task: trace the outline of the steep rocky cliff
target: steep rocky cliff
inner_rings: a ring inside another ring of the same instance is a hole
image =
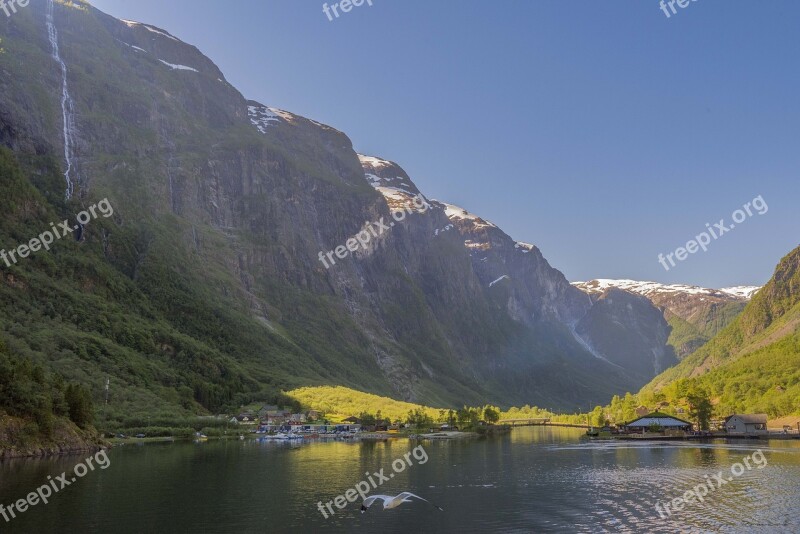
[[[573,410],[640,386],[670,360],[653,354],[651,345],[663,344],[663,325],[647,311],[632,327],[653,337],[614,360],[627,338],[598,340],[591,323],[608,313],[551,267],[535,246],[514,241],[493,224],[450,204],[427,199],[399,166],[376,157],[358,156],[346,135],[331,127],[245,98],[229,84],[213,62],[166,30],[136,22],[115,20],[84,3],[32,0],[29,8],[0,24],[5,53],[0,56],[0,145],[10,148],[4,171],[7,184],[0,246],[10,249],[104,197],[114,206],[114,218],[86,225],[80,240],[59,242],[52,251],[5,269],[0,294],[3,334],[16,351],[89,385],[98,397],[108,376],[112,383],[109,417],[144,410],[213,412],[299,385],[338,384],[434,405],[487,402],[536,404]],[[408,207],[402,220],[391,214]]]

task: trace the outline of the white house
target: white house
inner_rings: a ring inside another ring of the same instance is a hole
[[[737,414],[728,417],[725,421],[725,428],[728,433],[733,434],[763,434],[767,433],[767,422],[768,418],[767,414]]]

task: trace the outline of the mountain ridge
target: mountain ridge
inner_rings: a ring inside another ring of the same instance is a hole
[[[682,284],[670,284],[622,279],[599,279],[586,282],[574,282],[573,285],[595,298],[612,288],[643,296],[652,302],[654,306],[663,310],[664,317],[671,327],[668,342],[679,359],[683,359],[704,345],[733,320],[760,288],[753,286],[743,286],[721,289],[712,289]]]
[[[98,196],[109,198],[116,211],[113,219],[87,226],[81,242],[59,244],[53,250],[5,273],[0,290],[0,332],[15,353],[88,385],[97,402],[109,377],[113,395],[104,417],[118,421],[144,413],[215,413],[257,400],[275,399],[287,388],[333,384],[443,407],[465,403],[536,404],[571,410],[642,386],[672,361],[666,341],[669,326],[648,299],[627,294],[597,301],[571,285],[535,246],[512,239],[497,226],[454,205],[429,200],[431,209],[414,213],[329,270],[318,261],[320,251],[335,250],[373,221],[392,221],[392,212],[421,192],[401,166],[374,156],[359,156],[346,134],[332,127],[246,98],[226,80],[218,67],[195,47],[154,26],[115,19],[84,3],[53,6],[75,117],[74,167],[77,179],[74,198],[64,199],[59,70],[54,68],[45,25],[47,1],[35,0],[0,30],[8,54],[0,56],[0,142],[5,148],[0,171],[16,177],[3,200],[10,215],[0,223],[1,246],[24,242],[30,230],[67,217]],[[601,326],[625,317],[617,333],[635,349],[625,350]],[[640,311],[629,315],[627,303]]]

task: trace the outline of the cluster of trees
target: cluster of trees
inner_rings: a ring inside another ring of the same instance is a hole
[[[638,419],[637,407],[646,406],[652,411],[658,411],[688,420],[698,425],[699,429],[708,430],[715,415],[724,415],[712,401],[714,397],[710,389],[697,379],[686,379],[676,381],[657,393],[643,393],[636,395],[629,393],[623,396],[615,395],[608,406],[596,406],[590,413],[568,414],[556,414],[550,411],[526,405],[521,408],[512,407],[501,415],[503,419],[548,418],[555,422],[601,427],[610,424],[622,424]]]
[[[458,410],[438,410],[438,413],[430,408],[419,407],[408,411],[405,417],[399,417],[392,419],[383,415],[381,409],[374,413],[363,411],[357,416],[363,426],[388,426],[392,424],[400,425],[405,424],[414,428],[428,428],[438,424],[445,424],[462,429],[476,427],[481,420],[492,425],[500,420],[501,412],[496,406],[487,405],[483,407],[464,407]]]
[[[513,407],[509,408],[509,410],[502,414],[504,419],[529,419],[548,418],[554,415],[552,412],[535,406],[531,407],[530,405],[525,405],[521,408]]]
[[[363,426],[388,426],[392,424],[389,418],[383,416],[381,410],[379,410],[374,414],[364,411],[357,416]]]
[[[447,424],[452,427],[457,427],[462,429],[475,427],[481,421],[491,424],[497,423],[500,419],[501,412],[499,408],[489,405],[482,407],[469,407],[465,406],[458,410],[439,410],[436,422],[426,411],[419,409],[410,411],[407,417],[406,421],[408,425],[413,427],[422,428],[431,426],[435,423]]]
[[[93,410],[90,392],[84,386],[77,384],[68,384],[58,375],[46,373],[42,367],[33,363],[29,359],[13,356],[0,338],[0,413],[5,412],[10,415],[33,421],[37,426],[41,435],[48,438],[52,435],[53,427],[56,417],[67,417],[81,428],[85,428],[93,422]]]

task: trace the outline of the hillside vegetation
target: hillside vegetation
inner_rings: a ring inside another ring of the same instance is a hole
[[[339,386],[302,387],[286,393],[288,396],[297,401],[304,407],[322,412],[332,421],[340,421],[348,417],[357,416],[362,413],[375,414],[379,412],[385,417],[393,421],[405,419],[410,411],[421,410],[434,419],[438,417],[440,409],[400,401]]]
[[[393,421],[406,421],[410,412],[421,412],[432,421],[442,423],[447,421],[452,416],[449,409],[432,407],[409,403],[381,396],[370,394],[339,386],[335,387],[321,386],[323,387],[306,387],[287,392],[287,396],[300,403],[303,408],[321,411],[329,420],[338,421],[364,413],[373,414],[380,412],[382,416]],[[487,406],[472,409],[484,414],[487,408],[498,411],[500,421],[507,419],[524,419],[549,418],[553,421],[574,424],[585,424],[587,420],[586,414],[561,415],[533,406],[526,405],[522,407],[512,407],[505,411],[501,411],[495,407]],[[471,409],[465,406],[457,412]]]
[[[195,267],[191,252],[169,242],[176,222],[165,220],[134,224],[125,221],[126,210],[117,208],[113,218],[91,220],[80,243],[68,236],[12,266],[0,265],[0,332],[16,356],[54,371],[68,380],[83,384],[97,405],[103,404],[106,379],[110,379],[108,405],[97,415],[100,428],[120,426],[147,418],[171,419],[232,410],[252,400],[268,401],[278,396],[282,386],[320,380],[321,364],[301,358],[302,350],[276,333],[271,335],[234,302],[213,296]],[[63,180],[53,159],[46,157],[21,161],[10,150],[0,147],[0,209],[5,214],[0,221],[0,249],[12,250],[50,227],[49,223],[69,219],[82,209],[81,204],[48,197],[44,191],[59,190]],[[0,407],[9,402],[0,397]]]
[[[732,302],[723,304],[713,304],[699,311],[691,322],[675,314],[664,314],[671,328],[671,332],[668,341],[669,345],[673,347],[678,358],[682,359],[700,348],[713,338],[734,320],[736,316],[742,312],[746,304],[741,302]]]
[[[11,353],[0,337],[0,456],[22,456],[44,452],[85,449],[99,445],[99,439],[91,424],[93,420],[93,408],[89,392],[82,385],[66,383],[62,377],[46,372],[40,365],[34,364],[28,359]]]
[[[706,391],[715,405],[715,410],[720,416],[737,412],[766,413],[773,417],[800,413],[800,247],[782,259],[769,283],[757,294],[738,317],[716,337],[677,366],[662,373],[640,392],[641,403],[656,402],[675,402],[671,395],[676,389],[675,384],[691,384]]]

